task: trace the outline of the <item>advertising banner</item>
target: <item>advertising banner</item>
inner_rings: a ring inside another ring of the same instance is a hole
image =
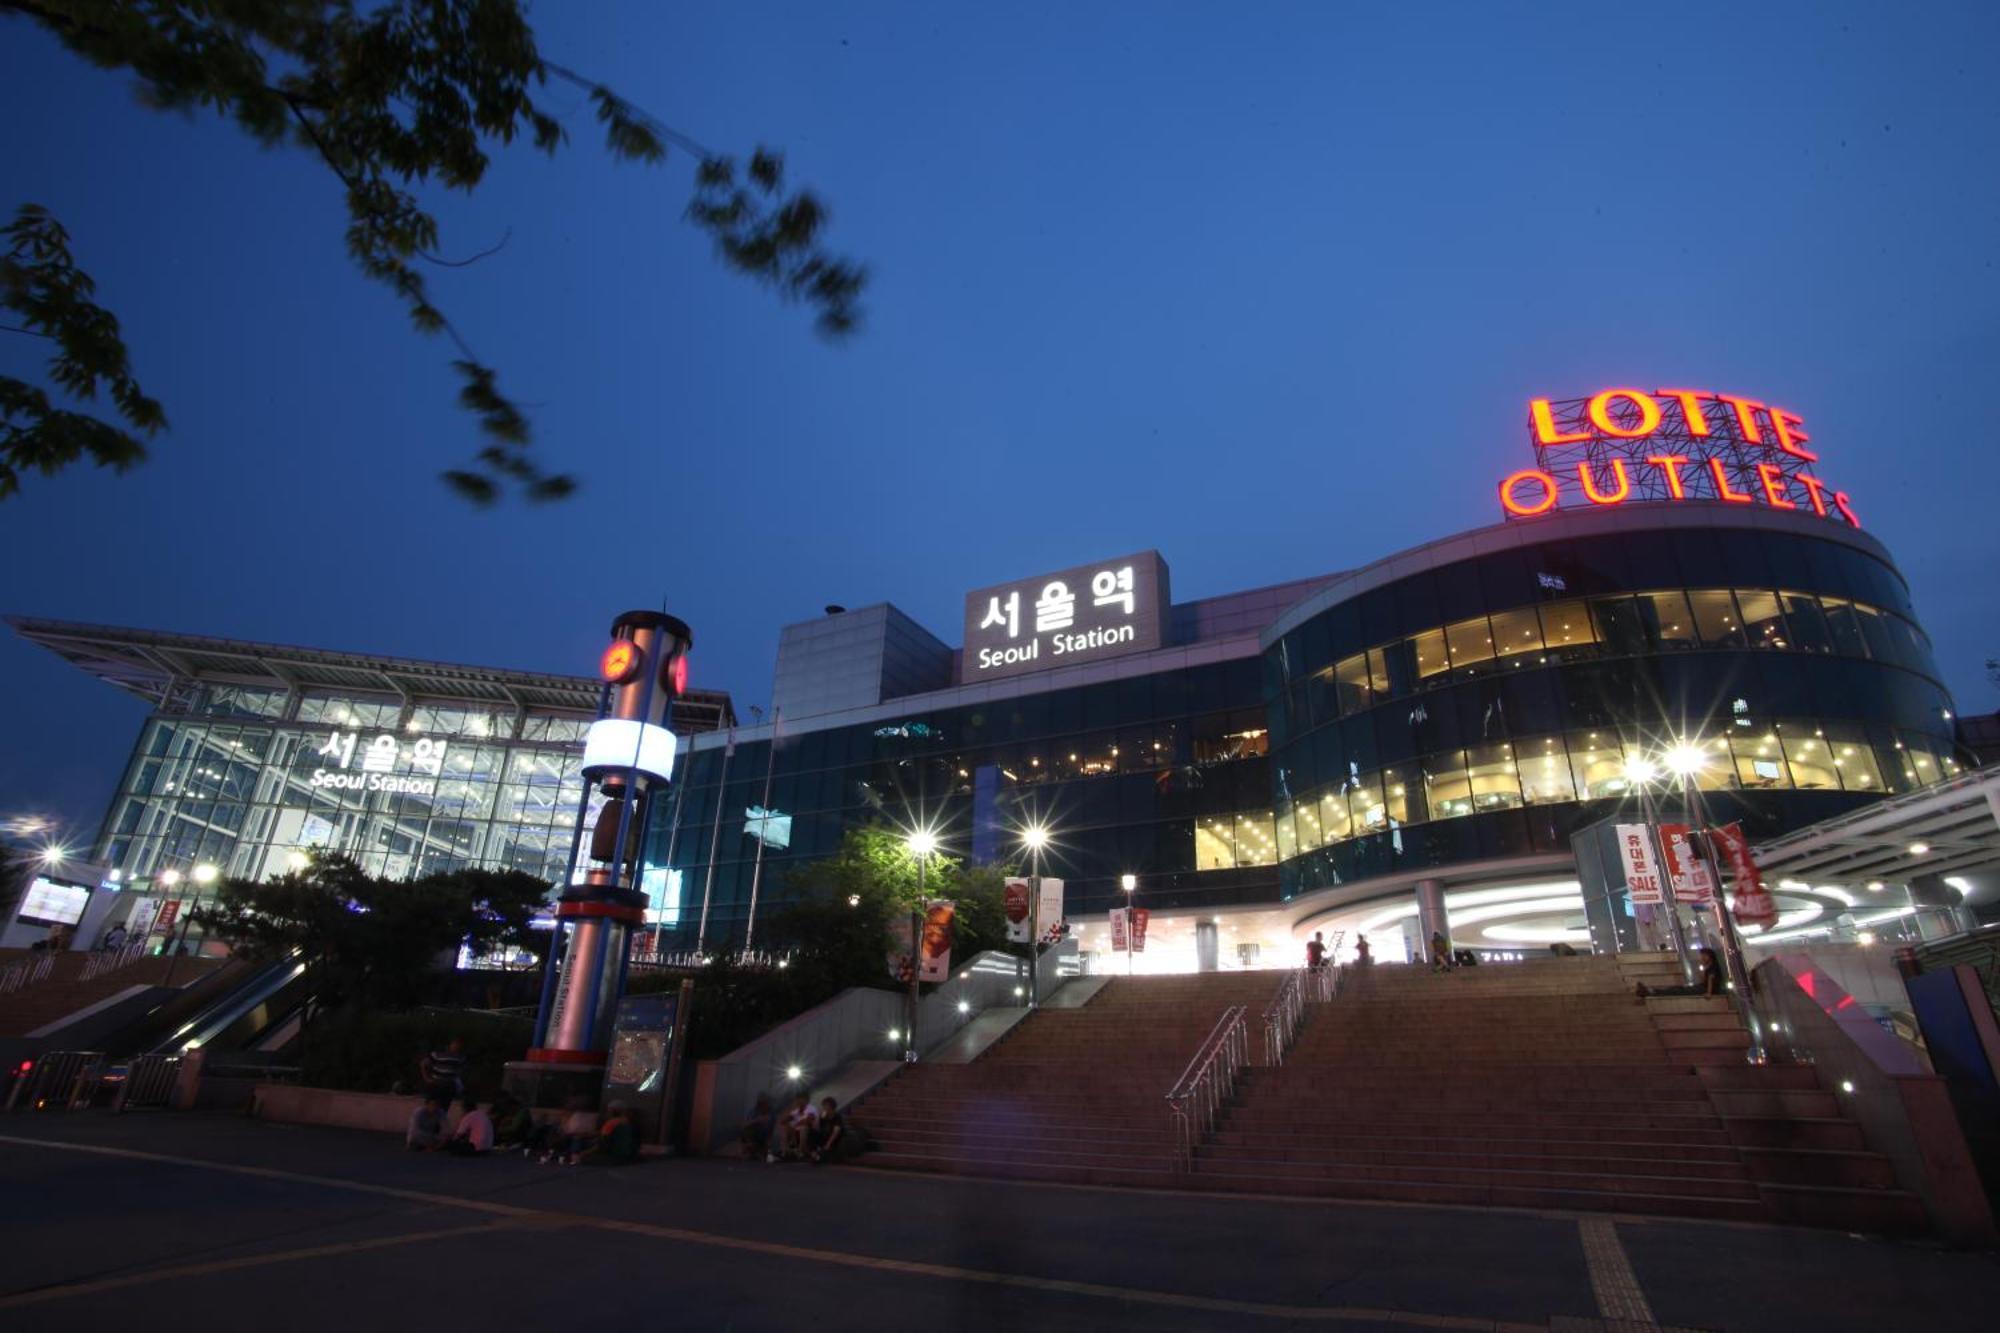
[[[153,924],[152,933],[171,937],[181,906],[181,900],[171,899],[161,903]]]
[[[1708,830],[1719,855],[1729,867],[1733,882],[1732,908],[1739,924],[1770,926],[1776,923],[1778,914],[1774,899],[1764,886],[1746,837],[1737,823]]]
[[[1003,909],[1007,925],[1007,939],[1011,942],[1027,942],[1032,930],[1029,921],[1031,884],[1026,878],[1010,877],[1004,881]]]
[[[937,900],[928,904],[924,913],[920,955],[919,975],[920,981],[936,983],[949,979],[956,904],[948,900]]]
[[[911,975],[912,933],[910,914],[898,910],[889,922],[887,932],[887,961],[889,974],[898,984],[907,985]]]
[[[1043,877],[1040,881],[1040,898],[1036,921],[1039,928],[1039,944],[1046,946],[1060,941],[1066,933],[1066,923],[1064,919],[1064,883],[1062,879]]]
[[[1129,949],[1128,930],[1128,908],[1115,908],[1110,911],[1111,952],[1125,952]]]
[[[1673,886],[1676,901],[1706,906],[1713,901],[1716,887],[1712,871],[1706,862],[1698,855],[1690,827],[1683,824],[1661,824],[1659,830],[1669,878]]]
[[[1662,883],[1651,840],[1649,826],[1642,824],[1619,824],[1614,826],[1624,878],[1633,905],[1660,905],[1664,900]]]
[[[1131,908],[1130,932],[1132,951],[1136,953],[1144,951],[1150,913],[1149,909]]]

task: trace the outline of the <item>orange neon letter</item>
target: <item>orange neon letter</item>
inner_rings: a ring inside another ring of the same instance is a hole
[[[1588,406],[1588,414],[1592,423],[1602,434],[1620,438],[1639,438],[1653,433],[1660,425],[1660,409],[1651,396],[1634,389],[1617,388],[1603,391],[1592,398]],[[1623,397],[1636,406],[1639,412],[1639,423],[1635,429],[1620,426],[1609,410],[1610,400]]]
[[[1797,509],[1796,504],[1787,498],[1788,482],[1776,464],[1766,462],[1757,464],[1758,476],[1767,502],[1774,508],[1787,509]]]
[[[1752,503],[1752,498],[1749,494],[1733,490],[1729,485],[1722,458],[1711,458],[1709,464],[1716,486],[1717,498],[1726,501],[1738,503]]]
[[[1708,436],[1711,432],[1699,404],[1700,399],[1713,395],[1690,390],[1662,388],[1656,391],[1658,395],[1672,398],[1678,401],[1690,433],[1696,436]],[[1677,499],[1680,493],[1676,490]]]
[[[1538,441],[1544,445],[1580,442],[1591,438],[1588,432],[1569,434],[1559,431],[1553,419],[1551,400],[1544,398],[1531,400],[1531,417]]]
[[[1834,496],[1835,504],[1844,518],[1853,526],[1859,529],[1861,525],[1851,506],[1848,493],[1836,491]]]
[[[1673,455],[1655,455],[1645,458],[1646,462],[1662,469],[1666,477],[1671,496],[1676,500],[1685,499],[1685,493],[1678,467],[1688,461],[1687,456]]]
[[[1742,434],[1746,441],[1753,444],[1762,443],[1761,435],[1755,417],[1755,410],[1764,406],[1761,402],[1745,398],[1725,395],[1714,395],[1718,400],[1731,405],[1734,410]]]
[[[1618,486],[1614,493],[1607,495],[1599,492],[1594,482],[1591,466],[1587,461],[1577,464],[1579,477],[1586,496],[1592,503],[1603,505],[1619,504],[1625,501],[1629,493],[1629,481],[1623,460],[1614,458],[1610,463]]]
[[[1808,461],[1817,461],[1818,455],[1800,446],[1803,442],[1811,437],[1803,430],[1801,417],[1771,406],[1768,411],[1780,449]]]
[[[1504,507],[1509,513],[1523,517],[1538,515],[1552,508],[1557,500],[1557,482],[1553,475],[1538,469],[1526,469],[1510,475],[1500,484],[1500,497]],[[1514,492],[1518,485],[1529,479],[1539,482],[1545,490],[1538,504],[1525,504],[1516,498]]]
[[[1807,488],[1811,502],[1817,514],[1822,517],[1827,516],[1827,509],[1822,494],[1825,484],[1811,474],[1800,472],[1796,479]]]

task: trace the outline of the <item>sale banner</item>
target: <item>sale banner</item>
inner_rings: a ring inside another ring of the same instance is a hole
[[[1066,923],[1064,919],[1064,880],[1044,877],[1040,881],[1040,897],[1036,923],[1039,928],[1039,943],[1044,946],[1053,944],[1061,940],[1066,935]]]
[[[1737,823],[1709,830],[1713,844],[1730,871],[1733,880],[1732,909],[1739,924],[1770,926],[1776,923],[1778,916],[1775,900],[1764,885],[1746,837]]]
[[[1685,824],[1663,824],[1659,826],[1664,858],[1676,901],[1704,905],[1714,901],[1716,887],[1712,871],[1697,851],[1692,829]]]
[[[923,917],[919,959],[919,977],[921,981],[935,983],[947,980],[950,974],[955,912],[955,904],[949,900],[935,900],[927,905]]]
[[[1130,933],[1133,952],[1144,952],[1147,929],[1150,916],[1150,909],[1132,908],[1131,912]]]
[[[1633,905],[1658,905],[1664,901],[1662,881],[1653,849],[1649,826],[1642,824],[1619,824],[1614,826],[1624,878]]]
[[[166,900],[161,904],[153,924],[153,933],[171,937],[182,904],[180,900]]]
[[[1007,925],[1007,939],[1012,942],[1027,942],[1031,934],[1030,916],[1031,884],[1026,878],[1010,877],[1004,881],[1003,909]]]
[[[1129,950],[1128,908],[1115,908],[1110,911],[1111,952],[1125,952]]]

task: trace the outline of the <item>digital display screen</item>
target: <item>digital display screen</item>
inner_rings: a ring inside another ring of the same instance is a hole
[[[57,924],[74,925],[80,920],[88,901],[90,891],[86,887],[60,883],[38,876],[29,887],[19,914],[21,918]]]

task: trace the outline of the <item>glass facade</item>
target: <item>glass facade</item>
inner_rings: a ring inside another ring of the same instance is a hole
[[[1817,819],[1867,797],[1938,782],[1958,772],[1946,694],[1899,574],[1872,555],[1843,543],[1782,532],[1716,528],[1629,532],[1498,552],[1376,586],[1289,629],[1267,654],[1276,808],[1286,896],[1399,870],[1566,849],[1570,828],[1599,817],[1628,793],[1627,760],[1656,757],[1679,738],[1698,738],[1708,758],[1697,779],[1714,811],[1762,836]]]
[[[416,703],[362,693],[269,690],[206,684],[148,720],[107,819],[98,859],[119,870],[128,884],[142,886],[161,871],[211,863],[228,875],[259,879],[282,873],[308,848],[325,848],[350,854],[370,873],[400,878],[475,865],[518,869],[555,882],[563,879],[581,786],[581,740],[589,718],[575,713],[523,712],[464,704]]]
[[[754,878],[761,912],[792,893],[788,878],[805,862],[835,851],[846,829],[876,819],[904,826],[928,823],[942,830],[946,851],[983,862],[1020,860],[1018,830],[1040,821],[1052,830],[1043,873],[1064,878],[1071,912],[1102,912],[1120,897],[1119,876],[1141,876],[1148,905],[1163,912],[1181,906],[1264,901],[1275,896],[1278,855],[1260,662],[1252,656],[1173,672],[1134,677],[994,702],[911,712],[898,720],[779,735],[775,757],[767,740],[738,744],[730,754],[712,738],[691,757],[676,816],[651,831],[649,858],[682,872],[682,930],[692,941],[705,893],[710,902],[709,944],[742,937]],[[756,805],[790,817],[786,846],[767,845],[758,868],[759,822],[747,812]]]

